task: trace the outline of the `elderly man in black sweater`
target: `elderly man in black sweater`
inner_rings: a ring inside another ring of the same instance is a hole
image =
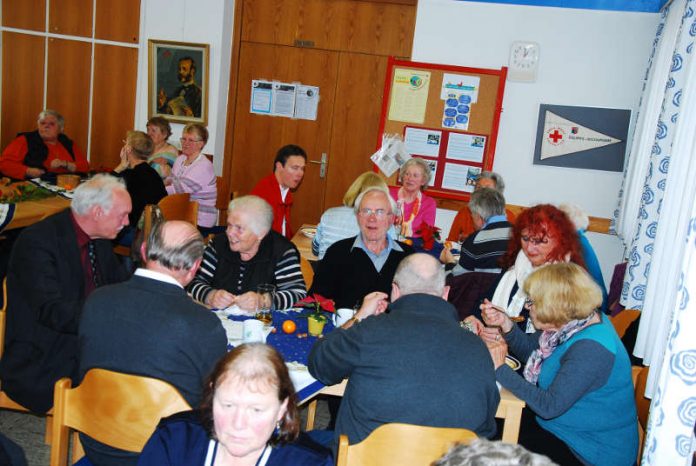
[[[310,293],[316,293],[334,300],[338,308],[352,308],[360,304],[364,296],[373,291],[389,292],[395,271],[400,261],[413,252],[412,248],[404,243],[393,240],[386,234],[394,222],[394,213],[397,208],[395,203],[384,188],[371,188],[362,193],[355,201],[355,211],[360,231],[359,235],[336,242],[327,251],[324,257],[319,263]]]
[[[485,344],[474,334],[460,327],[456,309],[446,301],[448,290],[443,269],[437,260],[426,254],[414,254],[403,260],[396,271],[391,291],[392,304],[386,307],[386,293],[375,292],[366,296],[362,306],[353,319],[316,342],[309,356],[309,372],[324,384],[333,385],[348,377],[348,383],[336,421],[335,438],[346,433],[351,444],[361,441],[380,425],[393,422],[440,427],[468,428],[483,437],[491,437],[496,430],[494,417],[500,398],[495,381],[494,369]]]

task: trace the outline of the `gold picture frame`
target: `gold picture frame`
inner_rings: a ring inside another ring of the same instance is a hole
[[[198,123],[207,124],[208,114],[209,58],[209,44],[186,43],[152,39],[148,41],[149,49],[148,94],[148,117],[161,116],[173,122],[182,123]]]

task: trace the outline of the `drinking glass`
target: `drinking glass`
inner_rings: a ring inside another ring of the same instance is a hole
[[[261,321],[266,325],[270,325],[272,321],[272,313],[274,297],[276,288],[275,285],[269,284],[259,284],[256,291],[258,296],[255,318]]]

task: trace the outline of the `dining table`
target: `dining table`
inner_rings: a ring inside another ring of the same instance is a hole
[[[271,331],[266,338],[266,343],[276,348],[285,360],[292,380],[298,395],[299,404],[309,403],[307,429],[312,430],[316,405],[311,401],[320,394],[343,396],[347,384],[347,380],[333,386],[326,386],[311,376],[307,367],[309,353],[317,338],[308,334],[307,327],[307,318],[302,312],[293,309],[285,311],[272,311]],[[503,420],[502,441],[509,443],[517,443],[518,439],[522,414],[525,403],[506,389],[501,387],[500,392],[501,399],[495,417]],[[228,337],[228,347],[231,348],[243,343],[242,332],[243,320],[254,319],[254,316],[234,308],[226,310],[218,310],[214,311],[220,319]],[[281,330],[286,320],[290,320],[295,324],[296,330],[291,333],[286,333]],[[334,324],[329,320],[324,328],[324,334],[334,330]]]
[[[38,222],[49,216],[59,212],[69,207],[70,203],[69,196],[62,194],[55,190],[54,195],[41,199],[24,201],[13,204],[14,208],[12,213],[12,217],[3,230],[11,230],[26,227]],[[34,183],[47,189],[53,191],[46,183],[35,181]]]

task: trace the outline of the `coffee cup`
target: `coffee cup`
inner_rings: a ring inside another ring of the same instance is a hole
[[[243,342],[247,343],[256,342],[265,342],[266,335],[264,331],[264,324],[262,321],[254,319],[248,319],[243,322]]]
[[[354,309],[346,308],[338,308],[333,316],[333,320],[334,326],[339,327],[344,324],[354,316],[356,311]]]

